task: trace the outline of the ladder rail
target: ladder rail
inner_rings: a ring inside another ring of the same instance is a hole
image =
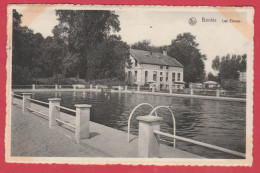
[[[128,121],[128,133],[127,131],[128,135],[128,142],[130,142],[130,125],[131,119],[133,115],[133,114],[139,107],[144,106],[150,106],[153,110],[154,108],[155,107],[148,103],[142,103],[138,105],[132,110],[132,112],[130,114]],[[157,112],[155,110],[155,116],[157,116]]]

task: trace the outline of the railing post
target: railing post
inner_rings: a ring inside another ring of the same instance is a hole
[[[91,91],[93,89],[93,85],[91,83],[90,87]]]
[[[137,86],[137,91],[140,91],[140,85]]]
[[[35,84],[32,84],[32,90],[35,90]]]
[[[96,85],[95,87],[96,91],[98,89],[98,85]]]
[[[80,141],[80,139],[88,139],[89,137],[89,127],[90,115],[90,111],[91,105],[83,104],[77,104],[76,106],[75,104],[76,110],[76,122],[75,137],[76,143],[79,143]]]
[[[23,110],[22,108],[24,114],[25,113],[30,111],[26,108],[28,107],[29,109],[31,105],[31,101],[29,100],[31,97],[31,93],[23,93],[23,108],[22,106]]]
[[[170,87],[169,90],[170,94],[172,94],[172,87]]]
[[[194,95],[194,91],[191,87],[190,92],[191,93],[189,94]]]
[[[55,90],[58,90],[58,86],[59,85],[55,84]]]
[[[59,108],[55,106],[60,106],[60,103],[61,99],[59,98],[52,98],[48,99],[49,101],[49,128],[53,128],[53,127],[58,125],[58,124],[55,119],[56,118],[60,118],[60,108]]]
[[[119,92],[121,92],[121,86],[120,84],[118,88]]]
[[[14,92],[12,92],[11,95],[11,103],[14,104],[14,94],[13,96]]]
[[[76,90],[76,86],[74,84],[73,86],[73,90]]]
[[[220,97],[220,92],[217,88],[216,93],[216,97]]]
[[[156,87],[152,86],[152,92],[155,92],[155,88]]]
[[[125,91],[127,91],[128,87],[129,86],[125,86]]]
[[[137,117],[137,119],[139,122],[139,127],[138,146],[138,156],[144,158],[160,157],[159,156],[159,142],[156,135],[154,134],[154,130],[160,130],[160,122],[161,122],[163,118],[162,117],[152,116],[141,116]]]

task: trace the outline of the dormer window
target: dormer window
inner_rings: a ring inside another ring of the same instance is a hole
[[[138,63],[137,60],[135,60],[135,66],[136,68]]]

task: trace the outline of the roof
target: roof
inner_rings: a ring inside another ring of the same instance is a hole
[[[213,81],[207,81],[203,83],[206,84],[215,84],[213,85],[219,84],[217,82]]]
[[[183,65],[176,60],[176,59],[169,56],[166,56],[161,53],[157,53],[153,52],[140,50],[134,49],[130,49],[130,54],[141,64],[147,64],[162,65],[175,67],[179,67],[183,68]]]

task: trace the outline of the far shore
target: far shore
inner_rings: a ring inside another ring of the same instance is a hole
[[[108,92],[117,93],[124,93],[141,94],[156,95],[160,96],[177,97],[194,98],[203,99],[216,100],[231,101],[246,102],[246,99],[244,98],[223,97],[209,96],[200,95],[182,94],[170,93],[154,92],[138,91],[124,90],[124,89],[120,91],[118,90],[112,90]],[[82,92],[86,91],[87,92],[102,92],[102,89],[80,89],[62,88],[64,89],[60,88],[56,90],[54,89],[34,89],[36,90],[30,89],[12,89],[13,92],[60,92],[69,91]]]

